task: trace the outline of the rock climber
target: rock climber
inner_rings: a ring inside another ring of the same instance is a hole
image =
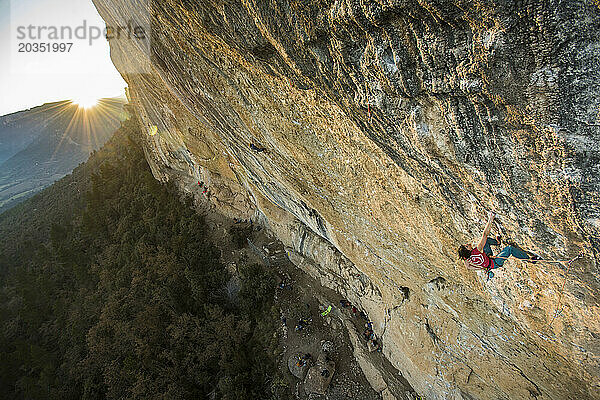
[[[460,246],[458,250],[459,257],[463,260],[464,264],[468,269],[475,270],[486,270],[491,278],[491,270],[502,267],[505,261],[511,256],[525,260],[531,259],[534,263],[539,257],[535,255],[530,256],[527,252],[514,245],[506,246],[497,256],[493,256],[491,245],[500,245],[501,243],[499,236],[496,239],[488,237],[490,233],[495,214],[491,211],[486,226],[480,239],[475,247],[475,243]]]

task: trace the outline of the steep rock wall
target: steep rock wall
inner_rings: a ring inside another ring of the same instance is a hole
[[[143,74],[126,73],[147,60],[133,42],[111,40],[111,57],[129,85],[129,96],[147,130],[145,151],[157,179],[178,181],[181,186],[203,197],[195,181],[209,184],[209,201],[223,213],[241,218],[256,215],[291,249],[292,258],[305,256],[318,270],[321,281],[361,303],[384,342],[384,353],[422,396],[432,399],[600,399],[600,285],[598,267],[600,243],[600,98],[600,9],[595,1],[526,1],[314,0],[240,0],[156,1],[141,7],[138,0],[93,0],[105,21],[148,19],[152,24],[151,70]],[[488,210],[499,212],[499,232],[547,258],[568,259],[583,251],[585,256],[569,269],[563,296],[560,292],[568,268],[561,264],[509,262],[491,281],[464,268],[455,258],[455,247],[480,234]],[[267,148],[267,152],[254,152],[249,144]]]

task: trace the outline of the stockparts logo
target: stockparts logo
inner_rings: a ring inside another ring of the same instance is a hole
[[[120,72],[130,74],[151,72],[150,54],[151,44],[150,18],[151,0],[130,0],[128,6],[112,9],[99,8],[98,12],[87,2],[69,2],[69,12],[64,12],[65,0],[46,0],[42,2],[35,0],[11,0],[10,5],[10,59],[13,72],[20,73],[35,73],[36,71],[70,73],[82,73],[76,67],[83,60],[89,60],[90,55],[99,53],[97,46],[104,46],[108,52],[109,44],[112,58],[126,61],[119,64]],[[61,70],[52,71],[53,66]],[[22,71],[24,64],[28,70]]]

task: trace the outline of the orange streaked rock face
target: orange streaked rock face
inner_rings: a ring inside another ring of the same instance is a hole
[[[600,294],[598,264],[600,221],[599,93],[600,89],[600,17],[593,3],[577,2],[548,3],[451,1],[436,5],[415,0],[378,2],[277,0],[272,2],[202,0],[195,2],[162,1],[138,9],[125,0],[93,0],[105,20],[149,17],[152,22],[151,73],[124,73],[130,99],[147,130],[145,152],[157,179],[174,181],[228,216],[259,219],[287,246],[291,261],[365,310],[383,341],[383,352],[417,391],[429,399],[600,399]],[[583,251],[585,256],[572,265],[561,297],[567,266],[554,263],[525,264],[511,260],[488,281],[456,260],[456,247],[480,234],[490,209],[500,215],[494,231],[549,259],[568,259]],[[145,61],[142,53],[129,42],[111,41],[111,57],[119,70],[130,71]],[[209,186],[207,194],[198,189],[198,180]]]

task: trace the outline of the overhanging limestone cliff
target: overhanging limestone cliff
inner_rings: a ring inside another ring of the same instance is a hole
[[[141,9],[136,0],[93,0],[105,20],[150,18],[152,25],[151,72],[143,74],[122,73],[129,85],[129,96],[148,132],[145,151],[157,179],[176,180],[190,192],[199,179],[209,185],[211,202],[223,212],[236,217],[258,213],[286,245],[334,276],[322,279],[361,303],[383,337],[385,354],[419,392],[428,398],[537,399],[600,398],[600,287],[598,265],[600,242],[600,36],[600,10],[594,1],[466,1],[244,0],[159,1]],[[586,256],[571,267],[562,299],[563,311],[551,324],[567,268],[560,264],[520,264],[511,260],[489,283],[455,261],[455,247],[479,234],[488,210],[499,212],[501,233],[548,258],[569,259],[582,250]],[[111,40],[111,55],[118,70],[129,71],[143,59],[130,42]],[[250,144],[268,149],[265,153],[252,150]],[[362,282],[344,281],[344,274]]]

